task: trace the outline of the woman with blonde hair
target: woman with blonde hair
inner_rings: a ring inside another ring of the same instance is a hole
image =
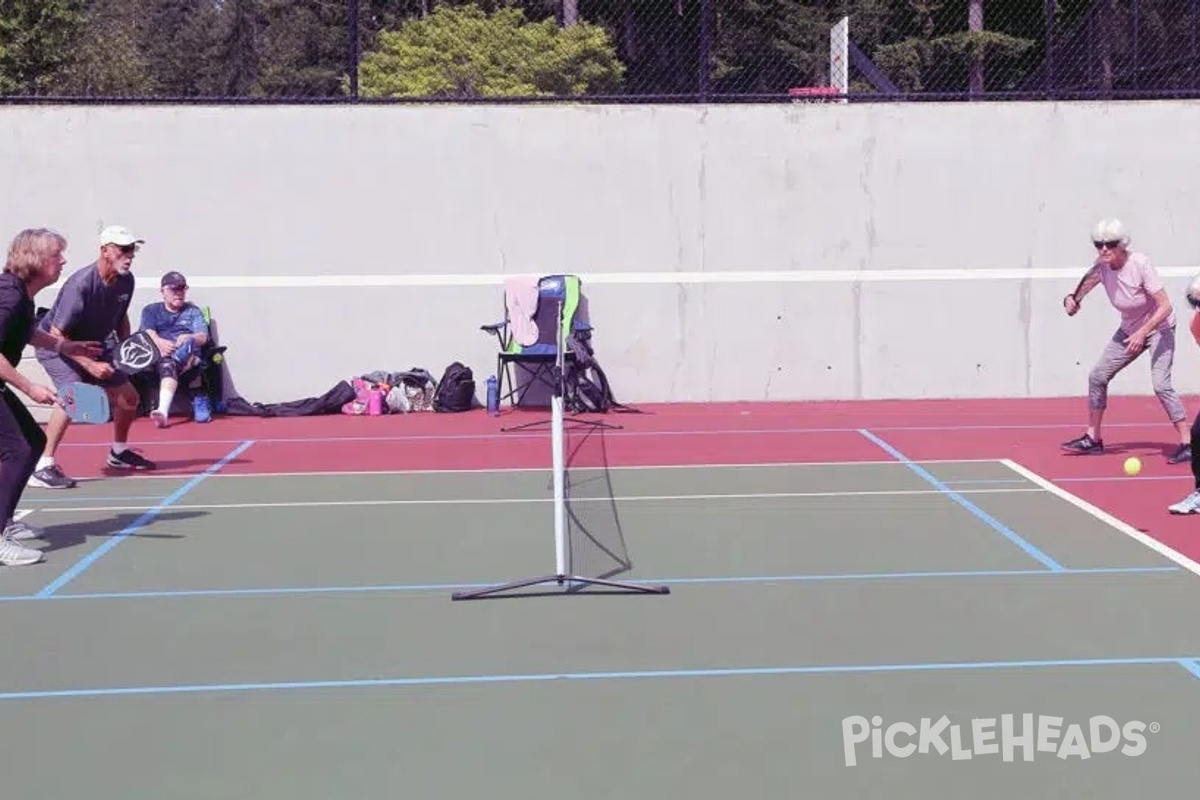
[[[100,344],[93,342],[73,342],[35,328],[35,309],[33,298],[40,290],[57,282],[65,262],[66,238],[46,228],[24,229],[11,241],[4,270],[0,277],[0,368],[0,518],[6,521],[0,540],[0,564],[7,566],[33,564],[43,559],[40,550],[20,544],[23,540],[42,537],[42,532],[22,522],[12,520],[16,507],[46,443],[46,437],[14,389],[40,404],[51,405],[57,403],[55,391],[20,374],[17,368],[24,350],[30,344],[69,354],[89,355],[100,352]]]

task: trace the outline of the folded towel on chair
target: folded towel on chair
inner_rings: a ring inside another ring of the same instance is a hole
[[[530,346],[538,341],[539,332],[535,319],[539,296],[538,277],[521,276],[505,279],[506,306],[509,316],[509,323],[514,341],[523,346]]]

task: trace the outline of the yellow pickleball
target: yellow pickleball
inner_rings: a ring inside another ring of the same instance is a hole
[[[1130,457],[1125,460],[1124,465],[1124,470],[1127,475],[1132,476],[1137,475],[1140,471],[1142,466],[1140,460],[1136,457]]]

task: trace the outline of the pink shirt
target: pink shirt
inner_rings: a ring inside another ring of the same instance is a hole
[[[1147,256],[1140,253],[1134,252],[1129,254],[1126,264],[1119,271],[1099,264],[1100,279],[1113,306],[1121,315],[1121,329],[1129,335],[1140,328],[1154,314],[1157,304],[1152,295],[1164,287],[1159,275],[1151,265]],[[1173,310],[1158,326],[1158,330],[1169,329],[1177,324]]]

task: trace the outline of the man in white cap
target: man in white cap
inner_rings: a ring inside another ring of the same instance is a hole
[[[106,387],[113,411],[113,442],[107,458],[107,466],[119,469],[154,469],[155,465],[128,447],[128,434],[137,413],[138,395],[126,376],[112,365],[115,345],[132,333],[128,313],[135,285],[131,270],[134,257],[144,241],[122,226],[108,226],[99,236],[100,253],[97,261],[73,273],[62,285],[52,307],[39,323],[41,330],[74,341],[96,341],[106,343],[106,352],[98,358],[65,355],[48,349],[36,349],[37,358],[57,388],[69,383],[84,382]],[[28,483],[37,488],[71,488],[76,482],[65,475],[55,460],[56,451],[71,421],[63,409],[55,406],[46,428],[47,442],[44,453]]]

